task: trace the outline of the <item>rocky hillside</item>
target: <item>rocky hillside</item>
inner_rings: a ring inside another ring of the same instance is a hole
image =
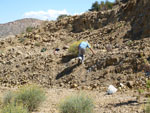
[[[25,32],[27,27],[36,27],[36,26],[41,24],[43,22],[40,20],[29,18],[25,18],[27,19],[16,20],[16,21],[3,24],[0,24],[0,38],[3,37],[5,37],[9,35],[14,35],[19,34],[23,32]]]
[[[143,2],[139,2],[139,0],[128,0],[130,1],[124,4],[117,5],[111,10],[96,12],[87,12],[80,16],[67,17],[57,21],[53,21],[47,22],[41,26],[33,30],[32,32],[18,35],[14,38],[9,38],[5,40],[1,40],[0,43],[1,52],[0,55],[0,81],[1,85],[8,86],[12,86],[25,84],[34,82],[42,85],[48,87],[63,87],[67,88],[88,89],[97,89],[97,90],[105,88],[111,84],[121,88],[120,84],[124,84],[125,87],[132,88],[146,88],[149,75],[150,51],[150,43],[149,32],[149,28],[145,27],[149,23],[141,24],[142,35],[137,35],[143,38],[139,40],[134,40],[134,34],[138,34],[139,30],[134,24],[139,24],[134,22],[139,22],[139,18],[136,18],[139,13],[134,12],[135,8],[140,10],[140,8],[144,3],[146,6],[141,9],[143,15],[147,15],[147,9],[150,7],[145,4],[149,4],[149,0],[143,0]],[[78,40],[88,40],[93,47],[96,52],[96,56],[92,56],[90,52],[86,54],[86,59],[84,65],[77,65],[77,59],[73,56],[68,53],[68,48],[73,42]],[[141,18],[140,22],[145,22],[149,21],[146,16]],[[59,51],[54,54],[54,50],[59,47]],[[134,17],[134,19],[130,19],[129,17]]]
[[[129,33],[128,37],[129,36],[133,39],[139,39],[147,37],[150,37],[150,13],[149,15],[150,5],[149,7],[150,1],[148,0],[130,0],[126,5],[122,6],[122,10],[119,10],[122,12],[120,12],[122,16],[121,16],[123,20],[130,21],[131,23],[132,28],[129,32]]]

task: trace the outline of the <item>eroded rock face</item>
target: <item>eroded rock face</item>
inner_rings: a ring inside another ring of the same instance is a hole
[[[147,37],[150,37],[150,13],[149,15],[150,7],[150,1],[148,0],[129,0],[129,1],[123,8],[123,13],[122,17],[126,20],[131,21],[131,24],[132,28],[128,35],[130,35],[132,39],[139,39]]]
[[[114,14],[115,16],[115,11],[113,10],[109,10],[111,11],[107,11],[93,12],[88,12],[80,16],[76,19],[73,21],[73,32],[80,32],[84,31],[88,29],[97,29],[105,26],[106,24],[107,26],[108,21],[112,20],[111,21],[112,23],[115,17]]]
[[[47,26],[44,26],[44,30],[48,30],[52,32],[55,32],[61,29],[66,29],[68,31],[77,33],[82,32],[89,29],[91,30],[101,28],[105,26],[109,23],[112,23],[116,21],[118,17],[117,18],[116,13],[119,12],[115,9],[111,10],[109,10],[97,12],[87,12],[81,15],[78,15],[70,17],[70,16],[59,20],[55,22],[50,22],[45,25]]]

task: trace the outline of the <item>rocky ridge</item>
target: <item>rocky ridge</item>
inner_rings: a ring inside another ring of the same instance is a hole
[[[14,35],[19,34],[25,32],[26,32],[26,28],[29,27],[36,27],[42,23],[42,20],[35,19],[29,18],[24,18],[26,19],[22,19],[7,23],[3,24],[0,24],[0,38],[2,38],[6,37],[10,35]]]

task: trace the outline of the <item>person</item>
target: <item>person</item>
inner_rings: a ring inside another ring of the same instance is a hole
[[[79,58],[78,63],[83,63],[84,59],[84,55],[87,48],[89,48],[95,56],[95,53],[91,47],[90,46],[88,42],[89,41],[83,41],[79,44],[78,49],[78,60]]]

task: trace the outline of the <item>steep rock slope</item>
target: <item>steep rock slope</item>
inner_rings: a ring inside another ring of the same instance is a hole
[[[123,11],[122,14],[122,18],[123,18],[128,21],[131,21],[131,24],[132,28],[130,32],[129,33],[130,37],[133,39],[139,39],[147,37],[150,37],[150,15],[149,13],[150,9],[150,5],[149,7],[150,1],[148,0],[130,0],[126,5],[122,7]]]

